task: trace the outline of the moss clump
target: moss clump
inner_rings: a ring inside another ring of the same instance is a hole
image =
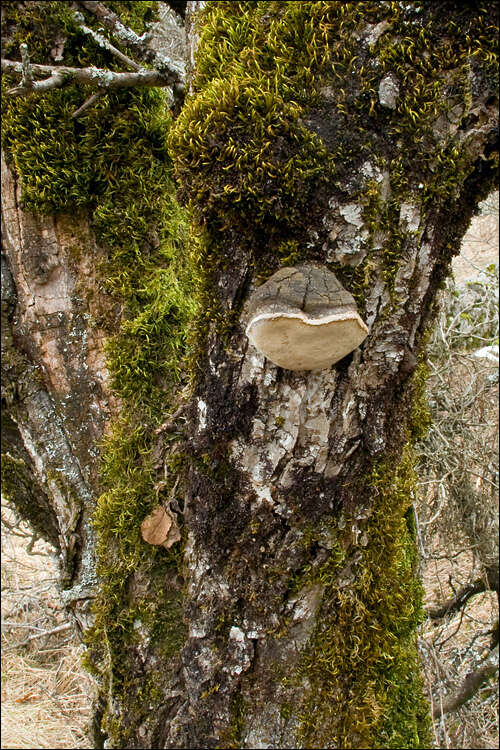
[[[417,656],[415,629],[422,620],[422,588],[416,577],[416,551],[404,517],[411,500],[415,480],[411,450],[407,448],[397,468],[389,462],[376,464],[367,483],[373,495],[373,512],[363,529],[368,544],[358,547],[357,561],[353,563],[348,585],[343,583],[343,554],[334,554],[318,571],[308,571],[308,581],[323,582],[325,588],[316,628],[302,658],[298,673],[299,678],[307,678],[311,686],[300,709],[301,741],[305,747],[313,746],[337,747],[428,748],[428,708],[423,696]],[[343,530],[337,529],[337,538],[344,538]]]
[[[246,229],[258,278],[267,278],[280,262],[290,264],[306,258],[325,262],[321,236],[312,241],[306,230],[317,225],[318,212],[325,211],[325,202],[349,180],[349,199],[365,207],[363,217],[368,233],[365,258],[357,267],[331,265],[362,307],[374,268],[383,261],[386,279],[392,292],[391,307],[398,304],[392,285],[413,234],[400,225],[399,214],[404,200],[417,201],[422,225],[428,212],[457,196],[475,161],[465,148],[457,148],[448,116],[461,128],[468,115],[464,107],[452,115],[449,110],[470,98],[471,87],[482,81],[495,92],[496,68],[496,20],[491,7],[454,9],[452,14],[441,12],[436,4],[301,2],[220,2],[208,5],[200,14],[200,37],[193,91],[169,136],[177,177],[200,222],[208,222],[215,241],[220,241],[216,231],[236,226]],[[389,73],[397,78],[400,92],[394,111],[380,105],[378,94],[379,82]],[[390,197],[382,202],[380,183],[358,179],[365,161],[388,174]],[[385,21],[390,29],[371,44],[359,45],[359,36]],[[298,242],[303,251],[285,252],[289,242]],[[375,235],[384,236],[384,247],[375,249]]]
[[[232,723],[227,729],[220,734],[218,748],[237,749],[241,747],[241,742],[242,734],[245,728],[245,712],[246,710],[245,701],[239,689],[232,697],[230,703],[230,709],[232,717]]]
[[[333,7],[320,9],[326,3],[253,3],[223,2],[207,7],[203,12],[195,78],[193,82],[194,96],[187,102],[170,135],[170,144],[175,156],[176,172],[199,217],[223,225],[228,221],[241,223],[249,217],[260,225],[280,222],[289,227],[300,224],[300,215],[311,198],[314,185],[325,170],[326,152],[319,137],[308,129],[301,120],[306,102],[310,106],[319,72],[328,66],[328,49],[325,43],[335,15]]]
[[[414,443],[424,438],[431,424],[431,415],[427,397],[426,384],[429,374],[429,368],[422,356],[412,377],[413,395],[412,411],[409,425],[411,440]]]
[[[203,206],[205,215],[211,217],[224,215],[225,220],[236,221],[250,215],[259,223],[266,219],[293,221],[293,216],[303,208],[308,184],[323,171],[318,156],[322,149],[321,140],[298,123],[301,108],[283,100],[281,96],[271,91],[256,91],[254,81],[231,79],[215,80],[203,88],[203,92],[183,109],[170,138],[171,144],[176,153],[176,172],[185,183],[189,174],[189,190],[196,205]]]

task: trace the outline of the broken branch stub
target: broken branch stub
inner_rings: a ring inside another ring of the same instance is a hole
[[[275,364],[283,368],[296,371],[325,369],[337,362],[359,346],[367,336],[369,329],[358,313],[354,298],[340,283],[333,273],[325,268],[309,265],[281,268],[266,282],[252,293],[247,304],[247,321],[246,333],[252,345]]]

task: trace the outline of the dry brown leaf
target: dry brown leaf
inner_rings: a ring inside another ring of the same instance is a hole
[[[158,506],[153,509],[152,513],[145,518],[141,525],[141,532],[143,540],[148,543],[154,545],[161,545],[168,549],[182,538],[177,521],[177,516],[169,509],[165,510],[162,506]]]
[[[160,505],[153,509],[152,513],[145,518],[141,525],[141,532],[143,540],[148,543],[154,545],[161,545],[166,541],[168,533],[172,524],[172,519]]]

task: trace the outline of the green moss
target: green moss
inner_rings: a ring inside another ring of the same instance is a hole
[[[409,427],[412,441],[416,442],[424,438],[431,424],[431,415],[427,397],[426,384],[429,374],[429,368],[422,356],[412,377],[413,397],[412,410]],[[428,339],[428,335],[424,338]]]
[[[195,94],[186,104],[170,135],[170,144],[175,156],[176,173],[200,218],[224,225],[228,221],[241,223],[251,217],[252,221],[270,227],[278,221],[290,228],[301,223],[302,214],[312,197],[314,186],[329,173],[329,157],[319,137],[302,123],[301,118],[312,102],[319,101],[318,88],[321,76],[329,67],[328,38],[340,14],[333,3],[253,3],[223,2],[209,6],[203,11],[196,74],[193,84]],[[291,253],[277,252],[285,257]]]
[[[324,519],[322,524],[305,528],[303,542],[307,547],[319,543],[330,550],[328,558],[319,567],[309,564],[293,576],[289,589],[294,593],[316,583],[323,586],[322,600],[313,633],[293,677],[285,676],[284,685],[307,683],[303,703],[295,714],[300,722],[300,746],[399,748],[425,748],[430,746],[430,716],[424,695],[416,642],[417,627],[423,620],[423,589],[418,576],[418,557],[413,503],[416,490],[415,458],[412,446],[428,427],[428,409],[425,397],[426,366],[422,358],[412,377],[412,412],[408,420],[407,441],[399,461],[393,456],[376,461],[369,475],[362,480],[364,494],[371,499],[371,512],[365,520],[343,514]]]
[[[266,219],[293,221],[293,215],[304,208],[304,200],[308,185],[323,169],[318,155],[322,150],[321,140],[298,123],[300,111],[298,107],[284,101],[280,95],[270,91],[258,92],[254,83],[231,79],[216,80],[206,85],[199,96],[187,103],[171,132],[170,143],[176,154],[176,174],[185,183],[189,180],[189,191],[194,205],[203,206],[204,215],[211,218],[224,215],[224,221],[240,221],[250,215],[259,223]]]
[[[423,695],[417,655],[415,629],[422,620],[422,588],[416,577],[414,541],[408,531],[405,514],[411,502],[415,479],[411,451],[407,448],[397,468],[389,461],[375,465],[368,484],[373,496],[373,512],[362,531],[368,541],[365,547],[358,546],[359,560],[351,565],[351,579],[348,585],[342,585],[343,556],[340,547],[319,570],[308,572],[308,581],[322,582],[325,588],[316,627],[309,645],[304,651],[298,673],[300,679],[307,678],[310,685],[301,709],[301,741],[304,747],[323,745],[327,747],[428,747],[428,711]],[[352,522],[347,519],[335,533],[345,547],[344,529]]]
[[[245,714],[246,710],[245,701],[240,690],[239,690],[231,697],[230,710],[232,717],[232,722],[228,728],[221,733],[217,747],[227,749],[236,749],[241,747],[241,740],[245,725]]]

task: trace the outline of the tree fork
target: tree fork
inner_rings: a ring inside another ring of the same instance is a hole
[[[495,180],[497,102],[494,91],[494,8],[459,8],[446,3],[285,3],[261,4],[207,3],[195,28],[199,43],[190,96],[168,134],[180,197],[189,201],[196,225],[189,239],[198,299],[197,337],[189,356],[193,390],[186,409],[188,442],[172,438],[168,427],[178,415],[162,387],[175,316],[181,317],[192,288],[177,297],[155,229],[166,218],[156,210],[165,202],[164,154],[157,109],[145,91],[133,94],[155,113],[148,126],[133,106],[126,115],[117,107],[120,129],[131,127],[132,164],[120,158],[128,148],[116,138],[110,111],[109,139],[120,168],[99,162],[87,185],[103,192],[87,197],[111,263],[107,288],[120,289],[117,306],[125,310],[119,334],[108,341],[108,364],[124,408],[115,419],[94,491],[99,497],[95,519],[101,577],[93,627],[87,634],[91,664],[102,680],[99,710],[110,747],[426,747],[428,714],[418,670],[414,632],[422,615],[410,508],[414,491],[411,443],[426,425],[422,400],[425,338],[435,296],[476,206]],[[352,297],[370,332],[361,346],[327,370],[297,373],[273,365],[247,341],[242,310],[254,289],[281,268],[303,264],[329,268]],[[180,472],[184,477],[182,543],[167,549],[143,543],[139,527],[163,493],[172,490]],[[21,174],[33,205],[55,177],[40,158],[35,189],[29,168]],[[6,141],[20,170],[31,151],[15,141],[13,117]],[[15,272],[20,316],[33,314],[21,273]],[[24,347],[35,358],[45,357],[46,384],[57,370],[29,339]],[[69,239],[56,256],[46,248],[54,268],[60,267]],[[69,153],[87,146],[69,130]],[[169,202],[169,229],[176,244],[175,206]],[[102,409],[100,424],[85,427],[101,434],[110,411]],[[90,283],[89,266],[77,265],[78,277]],[[168,258],[179,275],[184,267],[172,253]],[[62,181],[67,195],[82,188]],[[72,437],[81,424],[65,422]],[[16,258],[16,245],[9,244],[9,261]],[[81,3],[93,12],[101,3]],[[43,237],[46,224],[31,233]],[[14,213],[29,221],[18,204]],[[52,203],[61,206],[60,189]]]

